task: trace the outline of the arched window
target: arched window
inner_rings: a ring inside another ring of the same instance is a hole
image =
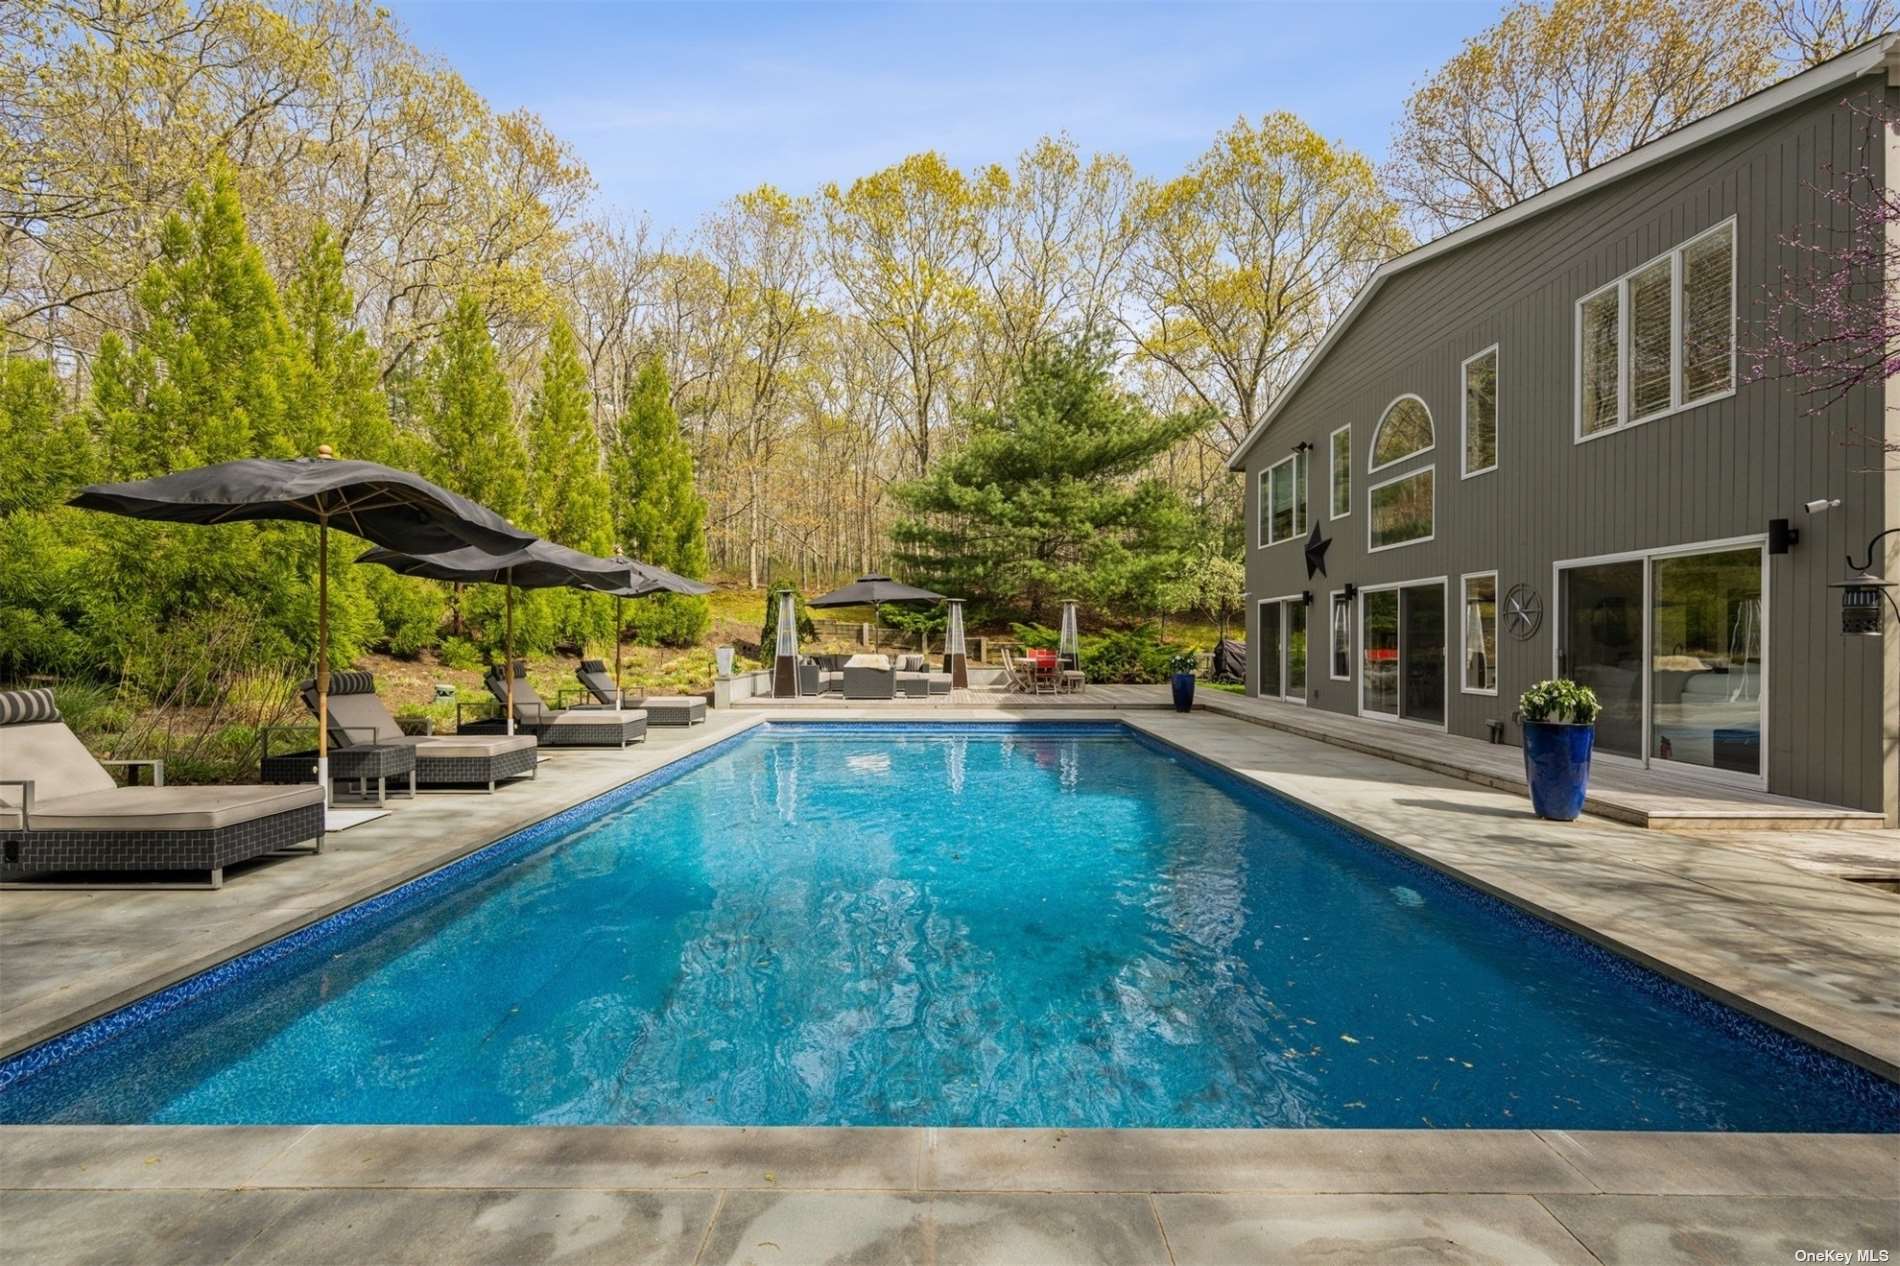
[[[1391,403],[1375,429],[1370,450],[1370,469],[1376,471],[1431,449],[1434,443],[1433,423],[1428,409],[1422,400],[1412,395],[1404,395]]]

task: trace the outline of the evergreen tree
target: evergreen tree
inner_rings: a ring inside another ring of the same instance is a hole
[[[59,383],[46,360],[0,355],[0,451],[19,476],[0,483],[0,681],[37,671],[70,671],[88,658],[77,629],[83,618],[81,565],[90,551],[90,517],[61,504],[94,473],[92,442],[80,415],[67,409]]]
[[[482,308],[471,295],[461,295],[430,349],[412,395],[427,446],[427,474],[441,484],[488,507],[521,526],[539,530],[529,496],[527,450],[513,416],[513,406]],[[503,646],[505,593],[499,585],[473,585],[461,588],[458,601],[459,612],[492,659]],[[547,601],[532,592],[515,594],[515,653],[547,649],[554,644],[555,632]]]
[[[1177,494],[1144,472],[1152,460],[1208,422],[1201,412],[1159,416],[1113,383],[1110,355],[1097,340],[1046,343],[1024,361],[996,409],[975,413],[966,448],[895,492],[907,515],[892,529],[896,560],[919,583],[993,610],[1044,618],[1063,597],[1077,597],[1108,609],[1147,610],[1188,536],[1190,517]]]
[[[694,488],[694,466],[691,450],[680,431],[664,367],[656,357],[642,366],[628,395],[613,441],[610,458],[615,525],[621,546],[633,556],[692,578],[704,577],[707,567],[706,506]],[[690,645],[702,639],[710,623],[709,605],[704,597],[658,595],[629,604],[630,630],[642,640],[669,645]]]
[[[527,419],[538,526],[548,540],[593,554],[610,556],[614,546],[608,481],[602,466],[601,446],[592,418],[593,398],[571,326],[559,317],[550,329],[541,364],[541,379],[530,403]],[[543,596],[559,638],[583,645],[612,636],[612,602],[570,590],[554,590]]]
[[[523,526],[534,527],[528,493],[527,452],[515,422],[511,398],[481,306],[471,295],[461,295],[429,351],[418,390],[417,408],[428,445],[427,462],[431,478]]]
[[[185,467],[252,456],[291,456],[294,452],[287,419],[296,352],[276,290],[261,255],[249,239],[232,169],[222,160],[213,167],[210,184],[187,191],[185,214],[168,217],[159,234],[159,253],[135,291],[144,324],[135,350],[129,352],[115,340],[101,349],[95,394],[111,473],[120,478],[143,477]]]
[[[107,338],[94,367],[92,420],[101,442],[101,468],[112,478],[133,478],[243,457],[297,455],[302,405],[292,407],[313,377],[261,255],[249,239],[231,168],[220,160],[207,185],[189,189],[183,214],[169,217],[159,234],[159,253],[135,290],[142,326],[133,345]],[[315,640],[316,529],[283,523],[176,526],[89,515],[95,545],[86,559],[84,632],[102,670],[128,673],[175,622],[218,619],[221,611],[238,611],[257,633],[250,654],[259,660],[306,665]],[[346,666],[380,630],[376,614],[359,584],[343,577],[331,590],[332,666]]]

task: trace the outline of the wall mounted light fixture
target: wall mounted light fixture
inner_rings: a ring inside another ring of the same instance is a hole
[[[1849,636],[1882,637],[1882,599],[1895,608],[1896,616],[1900,618],[1900,605],[1889,592],[1896,584],[1871,571],[1875,547],[1884,536],[1900,532],[1900,528],[1890,528],[1874,536],[1867,544],[1865,561],[1857,563],[1849,554],[1845,560],[1851,574],[1843,581],[1830,584],[1829,588],[1842,590],[1841,605],[1842,634]]]

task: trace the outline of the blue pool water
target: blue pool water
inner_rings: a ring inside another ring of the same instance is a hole
[[[1082,1126],[1518,1127],[1835,1131],[1900,1129],[1900,1088],[1786,1038],[1288,804],[1115,727],[909,728],[774,725],[549,843],[462,864],[462,875],[396,899],[175,1005],[31,1069],[15,1060],[0,1102],[3,1121],[247,1123],[633,1123]]]

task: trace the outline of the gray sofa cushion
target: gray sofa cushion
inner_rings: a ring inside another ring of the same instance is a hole
[[[611,725],[646,720],[646,713],[639,709],[625,709],[617,712],[594,709],[590,710],[573,710],[555,713],[551,711],[540,721],[541,725],[554,727]]]
[[[0,726],[56,721],[60,718],[51,688],[33,688],[13,691],[0,691]]]
[[[312,785],[284,786],[117,787],[109,794],[67,796],[41,801],[37,797],[32,811],[32,828],[37,831],[66,830],[75,831],[212,830],[323,802],[323,789]]]

